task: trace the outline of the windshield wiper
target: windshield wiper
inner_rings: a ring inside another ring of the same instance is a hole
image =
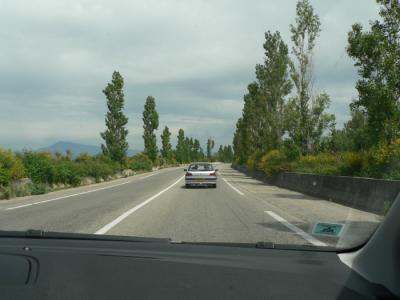
[[[260,241],[255,243],[225,242],[196,242],[174,241],[169,238],[162,238],[142,237],[130,236],[108,235],[101,235],[78,233],[73,233],[55,232],[30,229],[25,231],[4,231],[0,230],[0,238],[19,238],[42,239],[52,239],[75,240],[86,240],[109,241],[143,242],[148,243],[180,244],[193,245],[215,246],[232,247],[267,249],[292,250],[302,250],[330,252],[339,250],[334,247],[325,247],[303,244],[304,245],[286,244],[278,244],[266,241]]]
[[[25,231],[0,231],[0,238],[9,237],[21,238],[44,239],[57,239],[80,240],[92,240],[115,241],[142,242],[168,243],[172,243],[170,238],[160,238],[142,237],[128,236],[106,235],[101,235],[78,233],[71,233],[55,232],[40,230],[29,229]]]
[[[269,242],[262,241],[258,242],[257,242],[255,246],[256,248],[265,249],[273,249],[275,248],[275,244],[273,242]]]

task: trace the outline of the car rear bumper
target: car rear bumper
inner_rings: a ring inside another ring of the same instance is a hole
[[[217,183],[217,178],[200,178],[192,179],[194,178],[189,179],[185,178],[185,185],[197,186],[210,185],[216,185]]]

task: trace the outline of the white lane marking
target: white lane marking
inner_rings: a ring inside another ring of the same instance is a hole
[[[54,198],[40,201],[12,207],[7,208],[4,210],[12,210],[27,207],[41,204],[60,200],[68,198],[82,195],[90,193],[108,189],[127,184],[133,182],[138,179],[138,180],[145,179],[152,176],[159,174],[160,173],[155,173],[150,175],[138,178],[125,182],[113,185],[100,188],[83,192],[73,194]]]
[[[292,224],[280,216],[275,213],[271,211],[266,211],[264,212],[268,214],[275,219],[280,222],[285,226],[293,231],[312,244],[316,246],[326,246],[328,245],[324,243],[313,237],[296,226]]]
[[[129,182],[125,182],[117,184],[110,186],[105,187],[87,191],[73,194],[59,197],[51,199],[26,204],[12,207],[8,208],[5,209],[7,210],[12,210],[16,209],[30,206],[37,205],[49,202],[60,200],[72,197],[90,193],[98,191],[112,188],[130,183],[133,181],[127,181]]]
[[[243,193],[231,184],[224,178],[222,178],[227,184],[228,185],[239,194],[243,196],[244,196],[244,193]]]
[[[161,173],[161,172],[157,173],[156,173],[145,176],[140,178],[141,179],[145,179],[158,174]]]
[[[162,190],[148,199],[139,204],[125,212],[114,220],[103,227],[94,233],[94,234],[101,235],[99,234],[104,234],[110,230],[130,215],[155,199],[159,196],[167,191],[177,184],[180,181],[185,177],[183,176],[182,176],[175,182],[166,188]]]

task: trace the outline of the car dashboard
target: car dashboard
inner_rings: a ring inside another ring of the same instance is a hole
[[[59,238],[46,239],[40,238],[22,238],[2,237],[0,241],[0,294],[2,299],[171,299],[390,299],[394,297],[386,288],[369,282],[342,263],[335,252],[319,251],[270,249],[251,247],[219,245],[172,243],[167,240],[146,241],[142,242]]]

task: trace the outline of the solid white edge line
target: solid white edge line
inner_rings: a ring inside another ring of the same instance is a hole
[[[145,176],[140,178],[141,179],[145,179],[151,177],[160,173],[162,173],[160,172],[158,173],[156,173]]]
[[[96,189],[82,192],[69,195],[62,196],[50,199],[40,201],[21,205],[5,208],[5,210],[13,210],[26,207],[37,205],[49,202],[51,202],[68,198],[82,195],[90,193],[108,189],[134,182],[136,180],[140,180],[148,178],[155,175],[159,174],[161,172],[157,172],[143,177],[135,178],[131,180],[121,183]]]
[[[16,209],[30,206],[37,205],[44,203],[60,200],[72,197],[90,193],[102,190],[108,189],[127,184],[132,182],[130,181],[126,182],[125,182],[117,184],[110,186],[105,187],[87,191],[73,194],[59,197],[51,199],[44,200],[36,202],[7,208],[4,210],[12,210]]]
[[[244,193],[243,193],[231,184],[224,178],[222,178],[227,184],[228,185],[239,194],[243,196],[244,196]]]
[[[324,243],[313,237],[296,226],[292,224],[280,216],[275,213],[271,211],[266,211],[264,212],[268,214],[275,219],[280,222],[285,226],[293,231],[304,239],[308,241],[310,243],[316,246],[326,246],[328,245]]]
[[[172,184],[166,188],[162,190],[148,199],[139,204],[125,212],[115,219],[100,229],[95,232],[94,234],[100,235],[106,233],[130,215],[155,199],[159,196],[167,191],[177,184],[180,181],[185,177],[183,176],[176,181]]]

